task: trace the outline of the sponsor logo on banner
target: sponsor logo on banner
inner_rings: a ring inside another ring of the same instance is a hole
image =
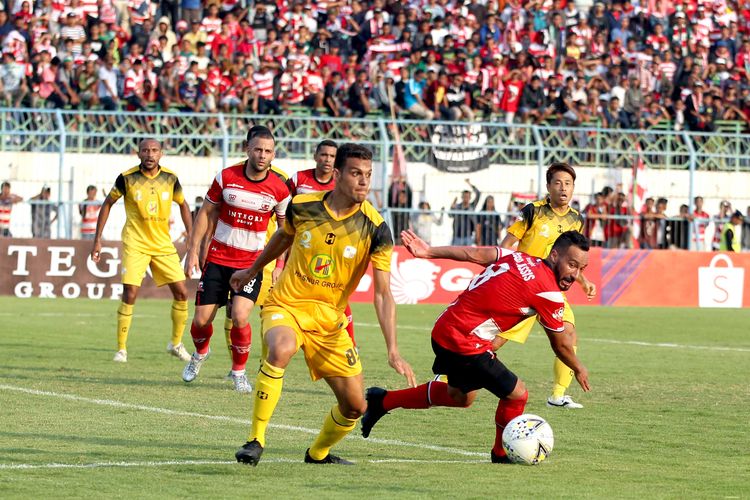
[[[486,147],[488,143],[488,135],[486,129],[478,124],[462,124],[450,125],[438,124],[431,128],[431,145],[430,164],[442,171],[462,173],[477,171],[489,167],[489,151]]]
[[[732,260],[727,254],[718,254],[712,258],[708,267],[700,267],[698,271],[699,306],[709,308],[741,308],[743,303],[744,279],[744,268],[734,267]],[[725,263],[726,267],[716,266],[720,261]]]

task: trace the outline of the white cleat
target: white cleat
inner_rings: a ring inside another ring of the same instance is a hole
[[[248,380],[245,372],[239,374],[232,374],[231,378],[234,384],[234,387],[237,392],[244,393],[252,393],[252,387]]]
[[[185,362],[190,361],[191,357],[190,353],[186,349],[183,343],[181,343],[174,345],[170,342],[167,346],[167,352]]]
[[[553,407],[573,409],[578,409],[583,408],[583,405],[575,402],[569,395],[565,395],[559,398],[549,397],[547,401],[547,406]]]
[[[208,357],[210,354],[210,349],[205,355],[201,355],[196,352],[190,357],[190,361],[186,366],[183,371],[182,377],[185,382],[192,382],[197,376],[200,370],[203,363]]]
[[[127,351],[125,350],[120,350],[114,355],[113,360],[115,362],[122,363],[126,363],[127,361]]]

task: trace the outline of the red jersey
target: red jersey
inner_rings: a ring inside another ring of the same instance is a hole
[[[286,209],[290,199],[289,190],[281,176],[269,169],[264,180],[255,181],[248,179],[245,173],[246,162],[242,162],[223,170],[217,175],[206,195],[205,200],[220,207],[219,216],[206,260],[217,264],[234,268],[246,268],[251,266],[265,246],[267,226],[274,212],[280,224],[284,221]]]
[[[536,314],[543,327],[556,332],[562,332],[564,328],[563,322],[564,300],[553,271],[541,259],[524,253],[498,248],[498,260],[472,279],[468,287],[438,318],[432,331],[432,339],[445,349],[463,355],[473,355],[492,350],[492,342],[497,335],[508,330],[527,318]]]
[[[333,190],[335,186],[335,178],[332,176],[328,182],[324,183],[319,182],[315,176],[315,168],[306,170],[299,171],[292,175],[287,181],[287,185],[292,196],[295,196],[299,194],[306,194],[316,192]]]

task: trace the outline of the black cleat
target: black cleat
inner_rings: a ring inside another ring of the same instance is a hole
[[[501,456],[494,453],[494,451],[491,451],[491,462],[497,464],[510,464],[512,463],[508,456],[507,455],[503,455]]]
[[[368,404],[367,409],[361,420],[361,431],[364,438],[368,438],[374,425],[378,422],[380,418],[388,413],[383,407],[383,400],[387,392],[386,390],[378,387],[369,387],[366,392],[366,399]]]
[[[257,466],[264,449],[256,439],[252,440],[254,441],[246,442],[235,454],[237,462],[254,466]]]
[[[348,465],[354,465],[354,462],[349,461],[342,458],[334,455],[328,454],[324,459],[318,460],[313,459],[309,454],[309,448],[305,454],[304,462],[312,464],[325,464]]]

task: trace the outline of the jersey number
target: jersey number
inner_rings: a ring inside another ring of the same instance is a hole
[[[473,278],[468,287],[468,290],[472,290],[483,284],[492,278],[506,272],[510,270],[510,266],[506,262],[501,264],[494,264],[489,266],[481,273]]]

